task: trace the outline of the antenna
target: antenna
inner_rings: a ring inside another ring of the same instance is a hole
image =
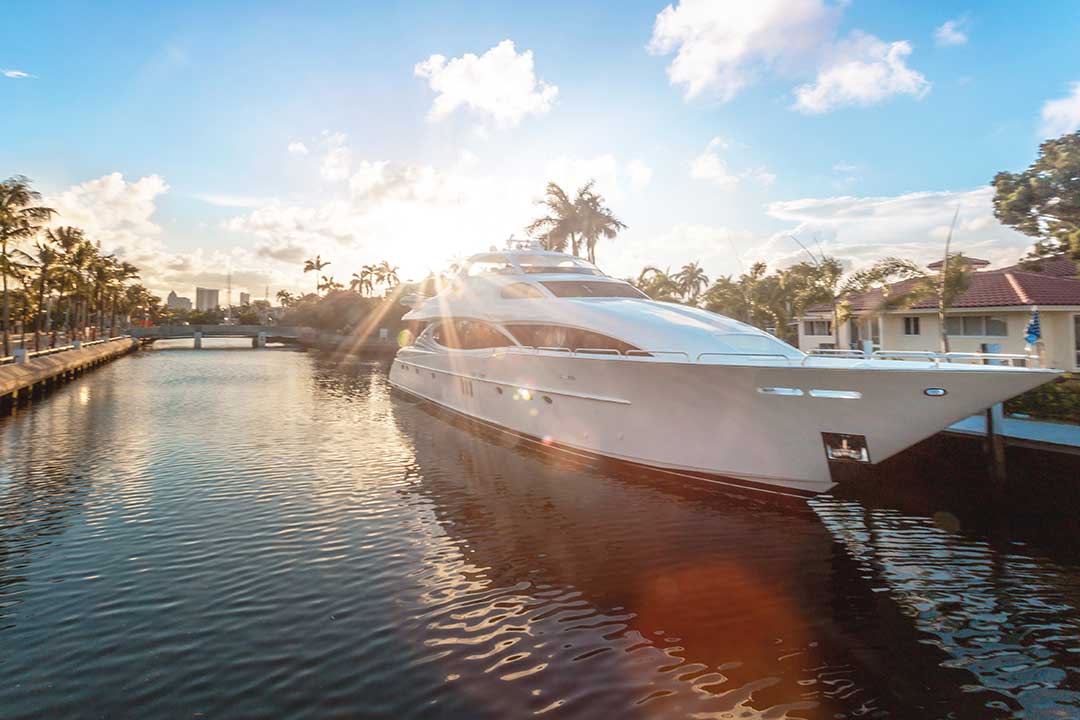
[[[732,250],[740,267],[740,273],[745,275],[745,268],[743,262],[739,253],[735,245],[733,238],[729,235],[728,239]]]
[[[794,240],[811,259],[815,266],[820,267],[821,263],[819,259],[794,235],[789,235],[789,237]]]

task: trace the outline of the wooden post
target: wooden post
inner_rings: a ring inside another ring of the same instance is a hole
[[[1006,484],[1006,465],[1004,439],[1001,434],[1004,416],[1002,403],[998,403],[986,410],[986,433],[988,464],[995,494],[999,496],[1003,496]]]

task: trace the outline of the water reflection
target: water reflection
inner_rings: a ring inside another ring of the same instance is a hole
[[[506,718],[536,713],[564,717],[832,718],[845,717],[1069,717],[1077,711],[1078,586],[1076,565],[1054,564],[1022,545],[944,532],[929,518],[851,501],[821,500],[800,511],[780,510],[707,490],[559,462],[494,434],[468,429],[391,396],[380,366],[287,351],[162,349],[107,365],[0,425],[0,670],[0,717],[56,717],[93,709],[100,714],[323,717],[330,716]]]

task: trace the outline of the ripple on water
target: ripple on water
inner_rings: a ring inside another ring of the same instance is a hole
[[[499,438],[470,432],[390,395],[380,367],[358,363],[343,369],[301,352],[152,351],[108,365],[0,426],[0,671],[0,717],[41,717],[84,714],[161,716],[572,717],[1065,717],[1077,708],[1078,568],[1054,564],[1016,543],[1005,548],[941,529],[933,520],[836,500],[815,501],[812,512],[777,511],[740,499],[565,464]]]

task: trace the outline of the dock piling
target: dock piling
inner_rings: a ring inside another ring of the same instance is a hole
[[[993,481],[995,493],[1000,494],[1004,492],[1006,480],[1006,466],[1004,438],[1001,433],[1004,417],[1003,405],[998,403],[986,410],[986,429],[987,455],[990,474]]]

